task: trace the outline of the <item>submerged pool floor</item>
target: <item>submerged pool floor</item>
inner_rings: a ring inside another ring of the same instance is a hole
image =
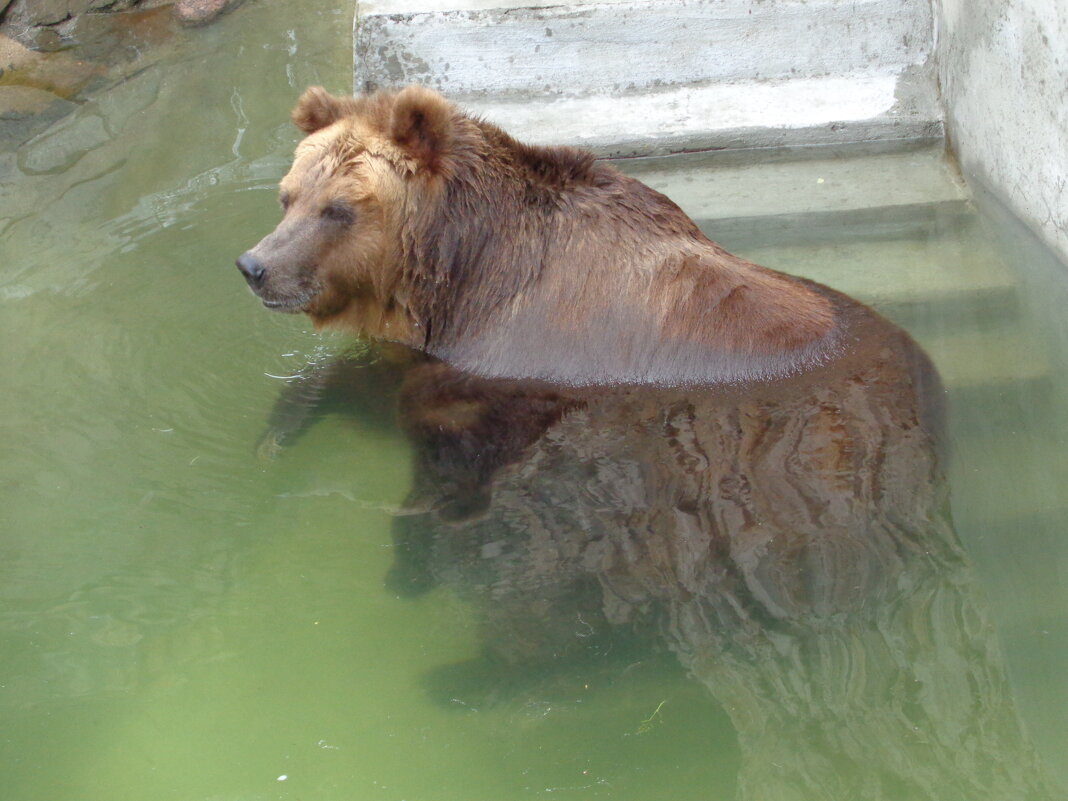
[[[391,527],[411,485],[411,452],[397,426],[328,416],[270,463],[255,454],[273,404],[287,378],[352,346],[344,337],[315,335],[302,318],[268,314],[248,295],[232,260],[276,224],[275,190],[297,136],[285,120],[305,84],[348,87],[348,16],[337,3],[315,0],[295,24],[281,0],[266,0],[237,10],[187,48],[144,72],[122,102],[86,104],[77,120],[97,116],[111,135],[88,143],[72,120],[0,159],[0,354],[3,451],[0,479],[0,796],[17,801],[250,801],[263,799],[500,801],[526,798],[741,799],[825,801],[866,786],[885,799],[920,797],[836,762],[821,743],[737,737],[737,708],[686,675],[667,648],[634,648],[604,659],[503,675],[481,663],[477,615],[463,595],[443,588],[416,599],[398,597],[383,583],[394,560]],[[683,156],[622,162],[619,166],[676,199],[715,241],[753,261],[830,284],[870,304],[907,329],[933,358],[946,384],[951,437],[950,502],[979,616],[954,622],[971,637],[979,627],[1004,685],[983,687],[950,680],[955,666],[943,664],[915,688],[885,687],[886,697],[850,698],[824,686],[827,708],[854,710],[873,754],[895,751],[879,710],[907,708],[892,693],[974,693],[974,706],[1020,718],[1026,735],[974,767],[979,773],[1027,755],[1052,785],[1068,776],[1068,590],[1068,493],[1068,271],[984,194],[973,198],[936,145],[903,145],[873,153],[844,149]],[[776,754],[809,754],[827,783],[821,796],[775,781]],[[984,799],[946,775],[938,801]],[[785,669],[774,692],[788,705],[804,678]],[[914,608],[938,666],[939,638],[955,634],[926,625]],[[942,723],[968,742],[974,718]]]

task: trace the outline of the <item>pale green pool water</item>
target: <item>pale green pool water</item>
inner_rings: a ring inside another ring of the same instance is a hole
[[[484,707],[435,693],[429,674],[480,652],[472,611],[445,589],[413,600],[394,597],[382,584],[392,558],[390,523],[409,486],[410,451],[399,430],[328,417],[273,463],[257,461],[253,450],[285,377],[348,346],[345,339],[314,335],[302,319],[269,314],[250,298],[231,262],[276,222],[275,188],[297,136],[286,121],[293,99],[309,83],[343,90],[350,84],[350,11],[329,0],[292,4],[263,0],[227,17],[165,63],[144,73],[120,106],[87,106],[81,113],[115,123],[103,143],[60,134],[37,149],[0,154],[0,597],[0,799],[15,801],[259,801],[263,800],[504,801],[527,798],[734,799],[741,754],[730,720],[704,689],[662,655],[638,654],[624,663],[525,677]],[[995,260],[1011,279],[1011,291],[962,294],[950,304],[896,303],[887,306],[951,376],[954,517],[997,628],[1016,706],[1050,775],[1068,774],[1067,496],[1068,272],[991,204],[947,211],[905,231],[872,230],[864,242],[909,242],[895,253],[939,253],[947,270]],[[782,243],[744,234],[723,243],[787,270],[801,248],[857,248],[855,224],[781,251]]]

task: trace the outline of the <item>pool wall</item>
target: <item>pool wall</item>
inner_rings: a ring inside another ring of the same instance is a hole
[[[1064,258],[1068,258],[1068,0],[937,0],[937,59],[945,109],[947,138],[967,174],[992,188]]]

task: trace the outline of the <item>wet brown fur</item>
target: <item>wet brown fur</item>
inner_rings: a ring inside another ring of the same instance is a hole
[[[354,209],[354,222],[345,232],[320,236],[290,268],[269,236],[252,252],[279,263],[260,296],[278,306],[306,311],[318,327],[339,328],[424,349],[480,373],[570,379],[682,379],[707,350],[710,367],[694,379],[732,378],[722,360],[754,360],[756,373],[790,372],[803,359],[825,359],[836,327],[831,305],[820,289],[731,255],[706,238],[674,202],[580,149],[523,145],[495,126],[465,115],[434,92],[420,87],[356,98],[334,97],[317,87],[305,91],[293,112],[293,121],[309,136],[298,146],[293,167],[282,183],[282,195],[294,198],[281,225],[300,231],[297,219],[314,220],[318,210],[339,199]],[[565,375],[552,375],[554,366],[570,359]],[[777,359],[761,369],[759,359]]]

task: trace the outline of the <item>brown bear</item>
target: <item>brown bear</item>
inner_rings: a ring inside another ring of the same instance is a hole
[[[395,563],[386,582],[400,595],[445,586],[471,601],[481,622],[485,665],[522,674],[548,664],[584,677],[624,640],[628,648],[665,647],[726,711],[734,725],[742,754],[737,785],[740,799],[957,799],[1052,798],[1017,714],[969,564],[952,527],[939,447],[942,389],[930,362],[908,335],[861,304],[831,290],[758,267],[718,248],[668,199],[578,150],[524,146],[489,124],[467,117],[426,89],[341,99],[312,88],[298,102],[293,118],[307,134],[281,187],[285,217],[278,229],[237,261],[252,288],[269,308],[306,312],[316,322],[407,345],[403,358],[331,363],[286,385],[265,440],[270,452],[331,409],[378,421],[390,395],[414,451],[413,491],[394,523]],[[465,675],[469,689],[446,688],[452,700],[494,685],[481,668],[466,665],[447,674],[450,683]]]
[[[466,115],[432,91],[414,85],[396,93],[381,92],[362,97],[334,97],[316,86],[303,93],[291,117],[308,136],[297,147],[293,167],[281,183],[280,200],[286,214],[276,230],[236,261],[250,286],[269,309],[306,312],[318,327],[338,328],[415,347],[480,375],[536,377],[576,384],[730,382],[786,375],[835,357],[848,337],[833,306],[844,301],[822,287],[757,266],[719,248],[669,199],[580,149],[523,145],[493,125]]]

